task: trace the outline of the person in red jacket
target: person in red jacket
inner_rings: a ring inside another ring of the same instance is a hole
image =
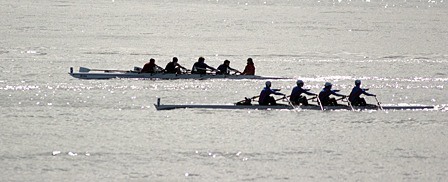
[[[247,60],[247,64],[244,70],[241,74],[242,75],[255,75],[255,68],[252,58],[248,58]]]

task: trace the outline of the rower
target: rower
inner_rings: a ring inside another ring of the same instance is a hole
[[[241,74],[242,75],[255,75],[255,68],[252,58],[248,58],[247,60],[247,64],[244,70]]]
[[[237,70],[230,67],[230,62],[229,60],[225,60],[223,64],[222,64],[216,69],[218,70],[217,74],[221,74],[228,75],[230,74],[230,71],[234,71],[236,73],[241,73],[241,72]]]
[[[326,106],[336,106],[338,105],[336,99],[332,97],[330,99],[330,95],[341,96],[339,97],[345,98],[346,96],[341,94],[335,93],[339,91],[340,90],[331,90],[332,86],[333,85],[329,82],[326,82],[323,89],[319,94],[319,100],[321,101],[321,105]]]
[[[276,105],[276,100],[273,98],[275,97],[270,96],[270,94],[281,95],[285,96],[286,95],[277,91],[280,91],[280,89],[271,89],[271,83],[272,82],[268,81],[265,83],[266,87],[261,91],[259,98],[258,103],[259,101],[259,105]]]
[[[205,63],[205,59],[203,57],[199,57],[198,62],[194,63],[194,64],[192,68],[192,74],[206,74],[207,68],[212,70],[214,71],[218,70],[214,68],[210,66],[209,66]]]
[[[297,80],[296,84],[298,85],[294,87],[291,93],[290,98],[291,103],[295,105],[300,105],[300,104],[304,105],[308,105],[308,99],[300,94],[304,93],[308,95],[317,95],[317,94],[309,92],[310,89],[303,89],[304,83],[302,80]]]
[[[360,95],[363,94],[369,96],[377,96],[374,94],[372,94],[365,92],[369,89],[364,89],[360,87],[361,83],[361,80],[355,80],[355,85],[351,92],[349,96],[349,100],[351,104],[351,105],[356,106],[366,106],[367,104],[364,98],[361,98]]]
[[[170,62],[166,65],[165,69],[165,73],[173,73],[180,74],[182,73],[181,69],[188,71],[187,70],[187,69],[179,64],[178,62],[178,58],[177,57],[173,57],[172,60],[172,62]]]
[[[150,61],[143,66],[143,69],[141,69],[140,73],[154,73],[164,71],[162,70],[164,69],[159,66],[155,64],[155,59],[151,58]]]

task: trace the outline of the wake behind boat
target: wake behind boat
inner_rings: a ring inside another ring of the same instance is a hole
[[[218,74],[195,74],[187,73],[183,74],[167,73],[141,73],[138,71],[138,67],[135,67],[134,70],[121,70],[99,69],[91,69],[84,67],[79,67],[79,72],[75,73],[72,66],[69,73],[72,77],[82,79],[113,79],[117,78],[134,79],[288,79],[290,78],[271,76],[245,75],[240,75],[232,74],[234,75]]]
[[[154,105],[157,110],[162,110],[185,109],[189,108],[194,109],[240,109],[263,110],[293,110],[297,109],[302,110],[434,110],[435,108],[434,106],[414,105],[403,105],[405,106],[387,105],[380,107],[376,105],[356,106],[352,106],[352,107],[344,105],[334,106],[325,106],[324,105],[322,109],[319,105],[304,105],[296,106],[283,104],[271,105],[260,105],[256,104],[252,105],[226,104],[222,105],[212,104],[207,104],[203,105],[199,104],[177,104],[179,105],[173,104],[169,105],[161,104],[159,97]]]

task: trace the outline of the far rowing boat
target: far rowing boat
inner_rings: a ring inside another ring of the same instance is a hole
[[[72,66],[69,73],[72,77],[82,79],[113,79],[117,78],[136,79],[289,79],[289,78],[270,76],[246,75],[230,75],[208,74],[193,74],[187,73],[183,74],[161,73],[141,73],[137,71],[131,70],[118,70],[96,69],[92,69],[81,67],[80,68],[78,73],[73,72]]]
[[[264,110],[291,110],[295,109],[308,110],[322,110],[320,106],[316,105],[298,106],[294,106],[281,104],[277,105],[239,105],[235,104],[231,105],[230,104],[224,105],[196,105],[192,104],[180,105],[166,105],[160,103],[160,98],[158,98],[157,103],[154,105],[157,110],[161,110],[184,109],[188,108],[197,109],[241,109]],[[376,105],[358,106],[353,106],[353,108],[349,106],[339,105],[341,106],[323,106],[323,110],[382,110],[380,109],[387,110],[433,110],[434,106],[413,105],[399,106],[386,105],[380,107]]]

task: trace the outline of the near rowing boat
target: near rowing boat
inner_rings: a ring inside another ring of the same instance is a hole
[[[270,76],[246,75],[230,75],[208,74],[193,74],[187,73],[183,74],[161,73],[141,73],[137,71],[132,70],[126,71],[128,70],[112,70],[96,69],[92,69],[81,67],[80,68],[78,73],[73,72],[73,68],[71,66],[69,74],[73,77],[81,79],[112,79],[116,78],[150,79],[289,79],[289,78]],[[94,71],[96,72],[89,72]]]
[[[160,98],[158,98],[156,104],[154,104],[157,110],[168,110],[185,108],[208,109],[241,109],[264,110],[291,110],[295,109],[310,110],[322,110],[320,106],[316,105],[298,106],[294,106],[281,104],[277,105],[236,105],[238,104],[230,105],[231,104],[223,105],[181,105],[162,105],[160,102]],[[323,106],[323,110],[382,110],[380,109],[387,110],[433,110],[435,106],[411,105],[401,106],[397,106],[387,105],[380,107],[376,105],[358,106],[353,106],[353,108],[349,106],[339,105],[341,106]]]

